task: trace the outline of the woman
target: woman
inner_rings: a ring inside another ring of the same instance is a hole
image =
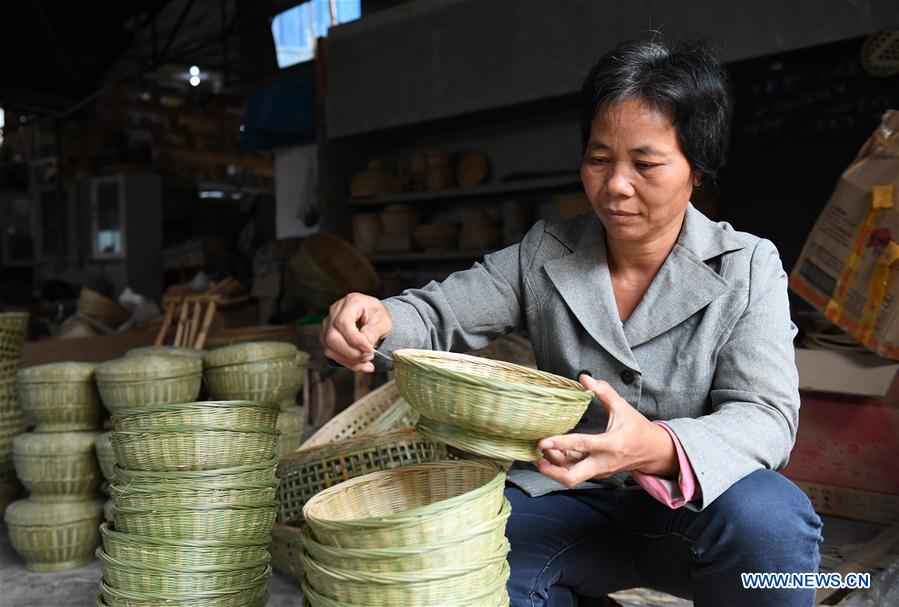
[[[513,507],[506,534],[511,542],[509,592],[513,605],[592,605],[607,593],[642,585],[691,599],[698,605],[812,605],[815,590],[746,590],[741,583],[741,572],[817,572],[821,523],[802,491],[775,471],[786,464],[796,433],[799,403],[785,272],[773,243],[708,220],[688,203],[694,186],[714,177],[723,160],[728,104],[725,77],[714,55],[703,42],[683,42],[669,48],[659,42],[629,42],[600,59],[584,83],[582,182],[594,212],[561,224],[537,223],[518,244],[490,255],[470,269],[385,301],[355,293],[333,304],[321,334],[327,355],[343,365],[362,371],[374,371],[373,348],[386,353],[405,347],[460,351],[476,349],[520,326],[528,329],[540,369],[576,378],[597,397],[572,434],[543,439],[544,460],[512,466],[506,494]]]

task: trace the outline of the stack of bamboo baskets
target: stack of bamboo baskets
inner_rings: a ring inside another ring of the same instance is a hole
[[[99,397],[94,382],[94,365],[87,363],[57,363],[20,370],[17,377],[17,390],[22,409],[36,421],[35,432],[17,435],[13,444],[13,456],[18,477],[30,492],[30,497],[11,504],[5,516],[13,546],[24,558],[28,569],[36,571],[57,571],[78,567],[90,562],[99,540],[98,527],[102,510],[102,500],[96,499],[101,477],[94,453],[94,445],[102,414]]]
[[[302,511],[308,527],[303,536],[304,594],[312,607],[362,605],[421,607],[440,605],[488,607],[509,605],[506,584],[510,572],[506,558],[510,546],[504,534],[511,507],[503,495],[505,474],[498,465],[484,461],[442,461],[372,473],[338,484],[315,495]]]
[[[211,401],[178,404],[163,404],[117,409],[112,418],[115,429],[110,438],[116,462],[111,483],[113,527],[105,523],[101,528],[103,546],[97,553],[103,575],[98,606],[127,607],[135,605],[165,605],[173,607],[252,607],[266,604],[266,584],[271,572],[268,542],[277,507],[275,500],[276,481],[277,404],[245,401]]]
[[[278,453],[282,458],[300,447],[305,429],[306,409],[296,405],[296,397],[305,380],[309,356],[291,344],[283,342],[249,342],[226,346],[210,351],[204,359],[205,379],[210,398],[226,400],[244,400],[278,403],[281,409],[277,424],[280,435]]]
[[[12,442],[14,437],[25,430],[24,418],[18,403],[15,385],[15,377],[21,363],[21,356],[27,330],[28,313],[0,313],[0,514],[4,511],[7,505],[16,498],[19,488],[16,480],[12,454]]]

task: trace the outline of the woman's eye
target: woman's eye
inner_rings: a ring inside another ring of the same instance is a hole
[[[606,164],[608,163],[608,159],[604,158],[600,158],[594,157],[590,159],[590,163],[594,165],[599,165]]]
[[[640,170],[645,170],[653,168],[659,165],[648,163],[642,162],[638,162],[634,165]]]

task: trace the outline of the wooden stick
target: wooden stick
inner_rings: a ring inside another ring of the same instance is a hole
[[[174,316],[175,304],[169,301],[166,306],[166,315],[154,342],[155,347],[163,344],[167,333],[171,325]]]
[[[208,305],[203,322],[201,330],[193,347],[197,349],[203,349],[204,346],[207,339],[208,332],[215,314],[217,304],[217,300],[213,299]]]
[[[188,309],[186,303],[182,301],[180,305],[181,306],[179,314],[179,318],[174,343],[175,346],[181,346],[186,322]]]
[[[197,301],[193,303],[193,314],[190,326],[190,330],[186,345],[191,347],[194,344],[200,328],[200,324],[202,307],[202,301]]]

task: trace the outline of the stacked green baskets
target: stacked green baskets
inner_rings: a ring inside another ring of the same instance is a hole
[[[278,403],[282,411],[278,421],[278,428],[281,433],[278,449],[279,455],[284,456],[299,448],[305,429],[306,409],[296,405],[296,397],[305,380],[309,356],[304,352],[298,351],[294,345],[286,342],[248,342],[218,348],[209,352],[204,359],[205,379],[210,398],[226,400],[246,400]]]
[[[275,480],[278,406],[274,403],[245,401],[208,401],[117,409],[112,419],[115,429],[110,438],[116,462],[110,487],[114,525],[101,526],[103,547],[96,552],[103,574],[98,605],[112,607],[163,605],[171,607],[252,607],[265,604],[267,597],[266,582],[271,575],[269,537],[277,509]]]
[[[21,357],[27,331],[28,313],[0,313],[0,514],[4,511],[7,505],[14,500],[20,490],[16,480],[12,454],[12,442],[14,437],[25,430],[25,421],[17,399],[15,381],[16,375],[21,363]]]
[[[357,605],[376,607],[415,607],[454,606],[488,607],[509,605],[505,587],[510,572],[506,558],[509,548],[504,531],[511,507],[503,495],[505,473],[494,463],[483,461],[433,462],[373,473],[338,484],[315,495],[302,510],[309,529],[303,532],[303,587],[307,603],[313,607],[347,607]]]
[[[100,364],[96,370],[96,381],[103,403],[111,414],[115,415],[118,411],[132,407],[140,407],[154,404],[190,402],[197,399],[202,381],[202,362],[199,358],[165,355],[142,355],[140,356],[128,356]]]
[[[6,514],[12,545],[25,559],[27,568],[34,571],[58,571],[81,566],[93,560],[93,552],[99,542],[98,526],[101,519],[102,503],[97,497],[101,477],[94,450],[102,413],[99,397],[94,382],[94,365],[87,363],[56,363],[23,369],[17,374],[17,390],[22,409],[36,421],[35,432],[17,435],[13,443],[13,457],[18,478],[31,493],[29,498],[12,504]]]

